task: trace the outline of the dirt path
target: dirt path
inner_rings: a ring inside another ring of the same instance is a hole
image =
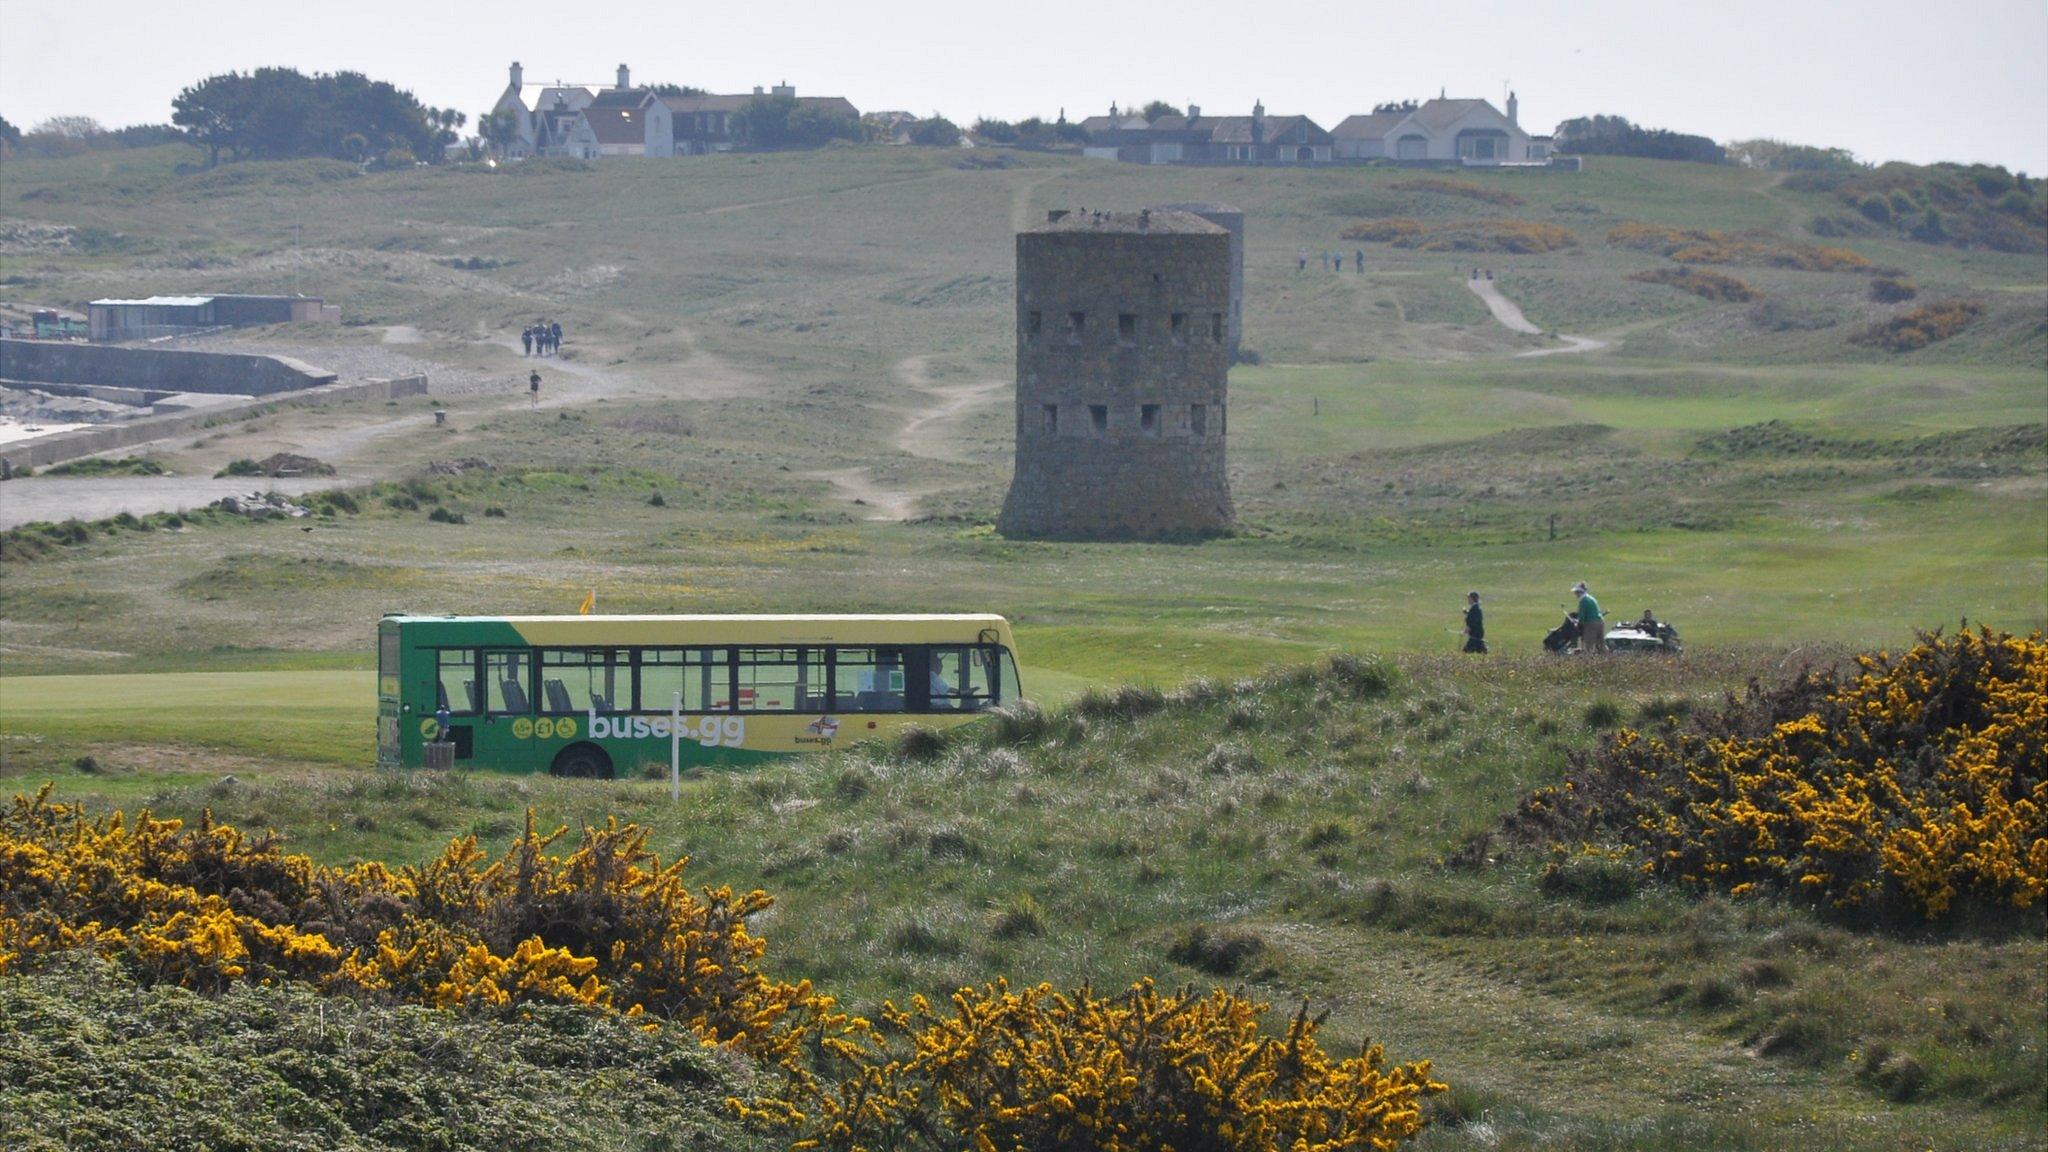
[[[1010,221],[1012,232],[1020,232],[1030,227],[1032,221],[1031,198],[1036,189],[1054,178],[1055,173],[1047,173],[1024,182],[1020,184],[1012,196]]]
[[[903,454],[929,460],[956,463],[970,459],[958,445],[957,424],[970,412],[1000,397],[1011,383],[1000,378],[957,385],[939,385],[929,378],[929,357],[921,355],[904,358],[893,367],[896,378],[908,390],[929,396],[937,403],[909,411],[891,443]],[[806,474],[829,483],[838,497],[867,510],[866,520],[901,521],[916,517],[920,498],[940,489],[935,486],[916,488],[889,488],[878,483],[867,466],[810,472]]]
[[[1481,298],[1497,321],[1512,331],[1530,335],[1544,335],[1544,331],[1529,321],[1519,307],[1500,293],[1494,281],[1481,278],[1471,278],[1466,281],[1467,288]],[[1530,350],[1517,354],[1524,357],[1593,352],[1609,346],[1606,341],[1591,338],[1555,334],[1557,339],[1564,342],[1562,346]]]

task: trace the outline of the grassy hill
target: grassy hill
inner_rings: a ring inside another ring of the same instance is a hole
[[[812,978],[860,1004],[989,979],[1220,981],[1329,1007],[1337,1046],[1374,1037],[1399,1060],[1430,1056],[1455,1087],[1424,1147],[2039,1147],[2044,960],[2039,931],[1876,932],[1785,902],[1538,888],[1539,860],[1459,852],[1617,722],[1653,726],[1744,684],[1963,617],[2021,631],[2048,623],[2048,289],[2038,256],[1966,250],[1822,224],[1850,210],[1830,189],[1739,169],[1593,158],[1586,173],[1462,173],[1448,192],[1395,170],[1159,169],[1023,155],[998,168],[900,149],[368,174],[321,161],[188,170],[196,154],[171,148],[8,163],[0,192],[0,284],[9,303],[76,303],[108,293],[306,290],[342,304],[347,324],[256,333],[314,362],[379,354],[390,326],[441,373],[444,428],[421,400],[264,415],[149,452],[169,474],[209,477],[234,459],[322,442],[356,454],[358,482],[306,523],[154,518],[0,539],[0,786],[114,807],[277,828],[320,860],[421,860],[466,831],[500,849],[535,807],[544,823],[638,819],[708,879],[777,893],[762,927],[777,975]],[[690,782],[680,806],[656,783],[379,776],[369,769],[370,624],[380,612],[567,612],[594,586],[606,611],[1000,610],[1017,623],[1028,694],[1072,710],[911,756],[874,748]],[[1052,207],[1118,207],[1223,199],[1248,211],[1246,363],[1232,372],[1231,468],[1242,531],[1198,546],[1006,542],[989,529],[1010,475],[1013,233]],[[509,1119],[445,1135],[454,1147],[541,1140],[621,1147],[558,1119],[652,1115],[685,1146],[733,1146],[691,1087],[614,1066],[556,1077],[549,1030],[364,1012],[355,1029],[418,1038],[452,1064],[393,1067],[392,1092],[441,1078],[498,1101]],[[279,991],[201,1002],[77,971],[0,985],[0,1055],[19,1063],[91,1018],[172,1020],[162,1053],[93,1032],[80,1066],[134,1081],[139,1102],[191,1095],[141,1060],[226,1057],[180,1036],[273,1028],[321,1010]],[[1690,650],[1675,663],[1547,661],[1535,651],[1577,578],[1620,614],[1651,607],[1684,630]],[[1395,219],[1430,235],[1565,233],[1544,253],[1438,251],[1340,239],[1354,224]],[[1972,299],[1985,314],[1952,338],[1902,355],[1851,338],[1918,305]],[[516,329],[542,313],[565,322],[569,355],[547,364],[549,407],[526,408]],[[1700,266],[1610,238],[1629,224],[1715,233],[1741,260]],[[1464,282],[1476,265],[1542,328],[1606,342],[1576,355],[1498,325]],[[1716,303],[1632,274],[1697,266],[1742,280],[1759,298]],[[1494,658],[1450,657],[1466,589],[1485,593]],[[1299,670],[1329,649],[1382,652],[1391,680]],[[450,1051],[497,1044],[536,1054],[540,1072],[470,1065]],[[286,1084],[234,1139],[301,1128]],[[338,1114],[317,1130],[376,1146],[378,1116]],[[65,1079],[23,1105],[99,1108]],[[1830,272],[1780,266],[1819,246],[1853,253]],[[1913,281],[1914,301],[1873,301],[1876,276]],[[261,1068],[332,1059],[279,1041]],[[1363,249],[1366,272],[1321,268],[1316,253]]]

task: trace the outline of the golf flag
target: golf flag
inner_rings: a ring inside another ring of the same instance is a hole
[[[595,589],[593,587],[580,604],[578,611],[580,615],[588,615],[593,613],[596,603]]]

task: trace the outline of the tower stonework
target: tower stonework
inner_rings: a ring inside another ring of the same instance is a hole
[[[1210,535],[1230,530],[1234,516],[1226,472],[1227,384],[1232,286],[1231,233],[1187,211],[1148,211],[1137,213],[1051,213],[1046,224],[1017,234],[1017,406],[1015,474],[997,527],[1005,536],[1080,539],[1150,539]]]
[[[1243,276],[1245,216],[1241,209],[1225,203],[1195,202],[1152,204],[1149,211],[1187,211],[1231,232],[1231,305],[1228,319],[1227,340],[1230,363],[1237,364],[1242,338]]]

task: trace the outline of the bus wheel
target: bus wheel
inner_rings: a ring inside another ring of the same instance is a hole
[[[567,747],[555,757],[550,768],[550,774],[557,777],[603,779],[613,779],[614,773],[613,766],[608,755],[598,746],[588,743],[579,743]]]

